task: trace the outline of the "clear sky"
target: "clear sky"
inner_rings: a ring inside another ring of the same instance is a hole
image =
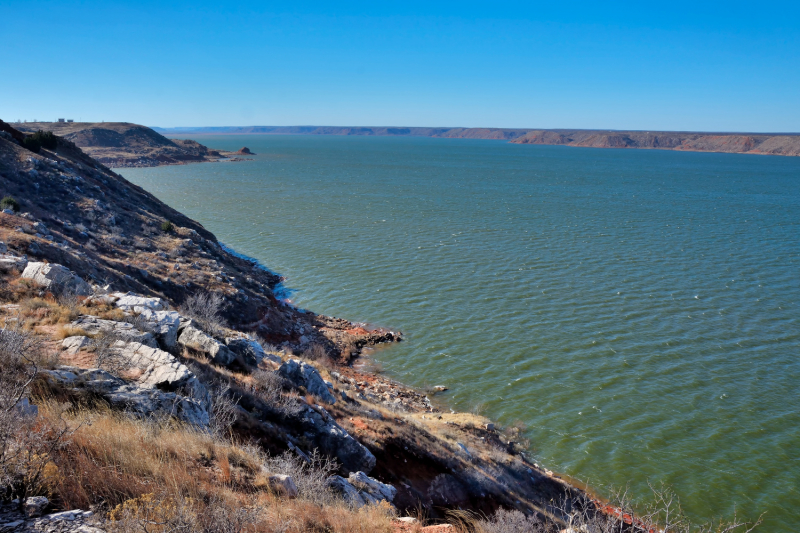
[[[129,121],[154,126],[296,125],[363,125],[649,129],[725,131],[800,131],[800,0],[761,2],[720,1],[624,2],[580,1],[385,2],[288,2],[139,0],[135,2],[0,0],[0,118],[6,121],[65,118],[88,121]]]

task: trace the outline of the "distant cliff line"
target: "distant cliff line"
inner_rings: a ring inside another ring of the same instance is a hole
[[[773,155],[800,156],[800,133],[683,132],[556,129],[453,128],[413,127],[349,127],[327,126],[248,126],[242,127],[154,128],[154,130],[164,135],[287,134],[300,135],[416,136],[447,138],[493,139],[519,144],[559,145],[600,148],[632,148]]]

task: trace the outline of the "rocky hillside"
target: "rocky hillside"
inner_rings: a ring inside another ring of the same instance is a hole
[[[478,533],[612,531],[645,533],[664,513],[636,520],[628,500],[602,504],[526,457],[527,446],[518,428],[500,428],[482,416],[442,411],[431,396],[351,366],[362,346],[399,340],[398,335],[297,309],[275,296],[280,279],[256,263],[225,249],[211,233],[86,155],[72,141],[47,136],[29,137],[0,121],[0,338],[0,525],[1,531],[94,533],[241,532],[474,532]]]
[[[369,331],[352,323],[295,308],[275,296],[280,277],[224,248],[211,233],[82,152],[73,142],[57,137],[51,147],[30,151],[30,138],[0,122],[0,263],[0,381],[0,412],[12,417],[11,422],[0,420],[0,445],[39,450],[21,465],[1,463],[0,470],[40,471],[35,480],[0,476],[0,492],[26,504],[0,511],[0,518],[20,531],[64,523],[54,512],[96,511],[95,525],[84,524],[92,514],[81,514],[78,524],[117,532],[147,515],[182,508],[199,522],[248,504],[261,510],[249,518],[270,522],[261,512],[298,513],[281,531],[352,531],[336,525],[372,521],[377,532],[402,530],[414,520],[396,522],[392,517],[415,514],[428,520],[445,520],[450,509],[468,509],[488,514],[509,508],[552,524],[563,523],[563,512],[554,501],[594,510],[596,504],[553,474],[527,460],[516,429],[502,430],[480,416],[441,412],[427,396],[380,377],[361,372],[348,364],[364,345],[399,340],[399,335],[384,330]],[[51,512],[47,520],[26,517]],[[171,502],[168,510],[157,507],[161,501]]]
[[[0,212],[0,238],[21,253],[64,265],[94,283],[163,298],[178,306],[189,296],[200,291],[214,292],[225,299],[224,314],[227,321],[238,329],[255,332],[273,344],[290,346],[301,351],[318,343],[337,357],[347,357],[369,342],[394,339],[396,335],[387,331],[366,332],[345,321],[299,311],[279,300],[273,291],[281,278],[255,262],[225,249],[202,225],[184,216],[87,155],[71,141],[59,137],[54,150],[43,148],[37,154],[23,147],[6,131],[6,138],[0,138],[0,189],[19,203],[20,212]],[[16,131],[4,122],[0,128]]]
[[[49,131],[73,143],[102,164],[112,167],[144,167],[195,162],[212,162],[233,155],[225,151],[212,150],[201,144],[191,140],[171,140],[144,126],[127,123],[91,123],[31,122],[12,125],[17,129],[28,134],[41,130]]]
[[[601,148],[633,148],[758,154],[771,155],[800,156],[800,134],[774,134],[619,131],[601,130],[564,130],[481,128],[424,128],[374,127],[319,127],[313,126],[291,127],[255,127],[156,129],[165,134],[274,134],[387,136],[420,136],[450,138],[489,139],[504,140],[519,144],[562,145]]]

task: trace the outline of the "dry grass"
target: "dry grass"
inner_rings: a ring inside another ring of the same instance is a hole
[[[69,325],[60,325],[56,330],[54,334],[54,338],[58,340],[62,340],[68,337],[73,336],[91,336],[82,328]]]
[[[237,509],[255,509],[254,514],[247,515],[248,527],[240,531],[286,532],[325,531],[347,533],[392,531],[392,509],[387,506],[375,506],[355,511],[337,499],[313,497],[313,492],[304,492],[302,480],[298,484],[302,494],[291,501],[271,492],[264,480],[264,467],[272,471],[284,464],[289,473],[302,479],[303,473],[291,469],[302,468],[301,463],[291,466],[292,459],[270,458],[254,447],[238,445],[211,434],[164,421],[156,422],[139,420],[101,409],[92,411],[76,410],[66,417],[74,431],[66,445],[53,457],[58,469],[50,478],[50,492],[64,509],[87,508],[100,504],[110,511],[117,508],[118,527],[126,526],[125,531],[136,531],[137,520],[121,521],[123,507],[142,509],[141,513],[157,513],[180,508],[181,520],[190,520],[200,532],[202,523],[209,520],[234,520]],[[41,413],[46,419],[57,410],[55,403],[42,403]],[[148,502],[173,502],[160,508],[144,509]]]

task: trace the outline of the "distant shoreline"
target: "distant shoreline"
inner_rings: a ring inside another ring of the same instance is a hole
[[[626,148],[725,153],[740,153],[766,155],[800,156],[800,133],[695,132],[615,130],[539,129],[481,128],[376,127],[326,126],[249,126],[241,127],[152,128],[164,136],[254,135],[318,135],[365,136],[422,137],[502,140],[516,144],[559,145],[596,148]]]

